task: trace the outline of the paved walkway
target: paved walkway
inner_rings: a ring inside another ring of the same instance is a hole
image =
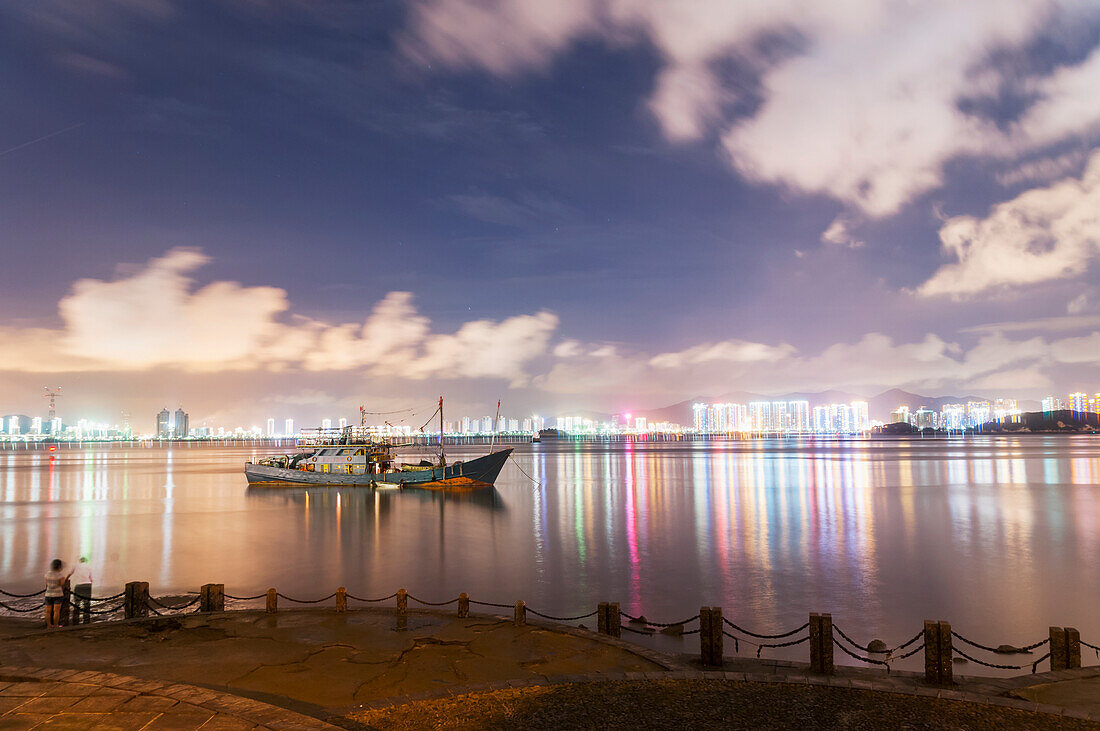
[[[143,693],[141,686],[114,686],[82,671],[108,670],[154,682],[155,687],[186,688],[168,698],[218,712],[186,694],[207,693],[224,699],[230,693],[321,719],[330,719],[347,728],[396,725],[410,728],[453,713],[452,697],[466,698],[469,709],[490,709],[490,716],[471,716],[467,728],[530,722],[523,709],[553,699],[581,719],[605,705],[607,714],[639,712],[643,705],[622,702],[623,698],[684,696],[684,714],[696,703],[697,715],[656,714],[670,724],[704,722],[717,694],[728,693],[767,709],[789,697],[792,708],[842,708],[839,699],[848,698],[856,720],[897,709],[900,723],[932,728],[948,717],[962,724],[994,724],[1040,728],[1100,727],[1100,667],[1007,678],[957,676],[953,689],[929,688],[918,673],[838,666],[834,677],[814,676],[803,663],[730,657],[721,671],[702,670],[691,655],[671,656],[566,625],[534,622],[516,627],[508,617],[475,616],[461,619],[450,613],[412,610],[402,618],[391,609],[367,609],[338,613],[329,608],[278,612],[243,611],[94,624],[47,632],[26,623],[0,621],[0,665],[67,668],[72,675],[38,677],[51,682],[81,683]],[[826,717],[797,717],[846,727]],[[746,724],[767,723],[767,717],[743,718]],[[8,687],[31,689],[21,681]],[[193,712],[181,704],[177,713]]]
[[[306,731],[338,728],[325,722],[265,703],[186,685],[156,682],[102,672],[6,667],[0,665],[0,729],[68,729],[83,731],[93,729],[139,730],[202,729],[206,731],[230,731],[256,729],[298,729]]]

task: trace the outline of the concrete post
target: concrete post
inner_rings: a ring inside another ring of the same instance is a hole
[[[1067,669],[1079,669],[1081,666],[1081,648],[1080,633],[1076,628],[1065,627]]]
[[[525,602],[522,600],[516,600],[514,607],[514,622],[515,626],[522,626],[526,624],[526,615]]]
[[[723,663],[723,625],[721,607],[700,607],[699,617],[700,627],[700,657],[702,665],[710,667],[720,667]]]
[[[927,683],[934,685],[953,685],[953,657],[950,624],[944,621],[934,622],[925,620],[924,625],[925,667],[925,679]]]
[[[397,613],[401,615],[406,614],[408,601],[407,596],[407,592],[404,588],[397,591]]]
[[[597,621],[597,631],[601,634],[608,634],[607,616],[609,603],[607,602],[598,602]]]
[[[1065,630],[1061,627],[1049,626],[1050,667],[1051,671],[1066,670],[1067,666],[1065,635]]]
[[[276,613],[278,605],[278,594],[276,588],[268,588],[266,595],[266,613]]]
[[[219,612],[224,611],[224,584],[206,584],[201,586],[200,591],[200,612]]]
[[[147,617],[149,613],[148,604],[148,599],[149,595],[148,590],[149,585],[148,582],[128,582],[125,586],[124,611],[124,618],[129,619],[143,617]]]
[[[63,597],[60,612],[60,616],[59,621],[60,625],[65,626],[70,623],[70,613],[72,597],[71,586],[70,580],[66,578],[63,584]],[[76,615],[79,622],[79,611]]]
[[[464,592],[459,595],[458,606],[458,618],[469,618],[469,607],[470,607],[468,594]]]
[[[347,608],[347,601],[346,588],[342,586],[336,590],[336,609],[337,613],[345,613]]]
[[[827,613],[810,613],[809,618],[810,672],[827,675],[833,675],[835,668],[834,664],[833,629],[831,614]]]
[[[620,604],[616,602],[609,602],[607,612],[607,626],[608,634],[612,637],[617,638],[621,638],[621,615]]]
[[[950,623],[941,620],[939,623],[939,670],[940,684],[947,686],[953,685],[953,658],[952,635],[951,627]]]
[[[926,684],[939,685],[939,633],[938,626],[934,621],[924,620],[924,643],[925,677]]]

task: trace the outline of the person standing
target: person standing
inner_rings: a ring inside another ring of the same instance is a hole
[[[46,587],[45,592],[46,615],[47,625],[51,629],[60,627],[61,610],[64,599],[64,584],[71,574],[71,570],[68,574],[63,572],[64,564],[60,559],[55,559],[50,563],[50,568],[45,574]]]
[[[73,578],[72,600],[74,612],[73,619],[73,624],[90,623],[91,619],[90,607],[93,579],[91,568],[87,556],[81,556],[72,574]]]

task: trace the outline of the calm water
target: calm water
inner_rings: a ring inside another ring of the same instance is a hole
[[[726,616],[758,631],[787,630],[805,622],[808,611],[830,611],[838,625],[865,642],[875,635],[894,645],[917,632],[923,619],[944,619],[981,642],[1024,644],[1045,637],[1048,624],[1076,626],[1094,644],[1100,635],[1100,438],[1037,436],[925,440],[763,441],[664,444],[526,445],[517,449],[516,461],[543,484],[536,485],[509,463],[495,490],[455,497],[432,492],[248,488],[240,469],[257,452],[241,448],[95,449],[47,452],[0,452],[0,588],[36,591],[48,559],[89,554],[97,575],[97,594],[118,590],[126,580],[148,580],[155,592],[193,590],[205,582],[223,582],[231,594],[256,594],[273,585],[291,596],[322,596],[342,584],[358,595],[380,596],[402,587],[427,600],[449,599],[466,590],[472,598],[506,603],[522,597],[531,607],[553,614],[583,613],[602,600],[620,601],[625,612],[665,621],[694,615],[701,604],[722,606]],[[658,639],[664,649],[696,649],[693,640]],[[475,448],[454,448],[453,457],[476,455]]]

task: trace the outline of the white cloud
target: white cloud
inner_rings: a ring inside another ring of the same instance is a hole
[[[759,343],[737,340],[698,345],[680,352],[664,353],[653,357],[649,364],[658,368],[680,368],[686,365],[691,365],[716,362],[735,363],[756,363],[780,360],[795,354],[795,348],[788,344],[773,346]]]
[[[596,36],[612,44],[649,42],[658,50],[661,64],[648,106],[671,141],[687,141],[718,133],[734,167],[745,177],[812,194],[828,194],[874,217],[892,214],[908,201],[941,185],[945,162],[966,155],[1011,157],[1067,138],[1099,134],[1100,110],[1094,91],[1100,84],[1100,50],[1080,63],[1022,80],[990,63],[994,52],[1022,50],[1056,20],[1068,25],[1096,21],[1096,6],[1080,0],[991,0],[910,2],[873,0],[809,3],[788,0],[677,0],[571,0],[549,3],[534,0],[421,0],[415,4],[403,47],[418,59],[506,75],[545,69],[575,41]],[[1000,88],[1024,86],[1035,103],[1007,131],[980,115],[966,111],[960,100],[995,98]],[[759,78],[763,101],[747,118],[733,116],[744,91],[720,69],[731,63]]]
[[[844,246],[851,248],[859,248],[865,245],[865,242],[856,238],[851,234],[850,229],[851,223],[843,216],[839,216],[834,219],[826,230],[822,233],[821,238],[822,243],[829,243]]]
[[[1080,180],[1067,179],[1045,188],[1028,191],[1009,201],[996,205],[986,219],[964,216],[949,219],[939,232],[944,252],[956,261],[940,268],[918,291],[924,296],[945,295],[961,297],[1004,286],[1032,284],[1082,274],[1100,249],[1100,151],[1093,155]]]
[[[465,323],[454,333],[432,333],[429,319],[417,313],[410,292],[390,292],[377,304],[362,324],[330,324],[299,316],[284,317],[288,304],[285,291],[272,287],[250,287],[222,280],[197,288],[191,274],[210,260],[199,249],[177,248],[110,281],[83,279],[58,303],[62,325],[59,329],[0,327],[0,370],[30,372],[102,371],[143,371],[166,368],[195,372],[251,370],[365,371],[373,375],[410,379],[496,378],[522,384],[529,362],[546,353],[559,320],[549,312],[511,317],[501,321],[479,320]]]

